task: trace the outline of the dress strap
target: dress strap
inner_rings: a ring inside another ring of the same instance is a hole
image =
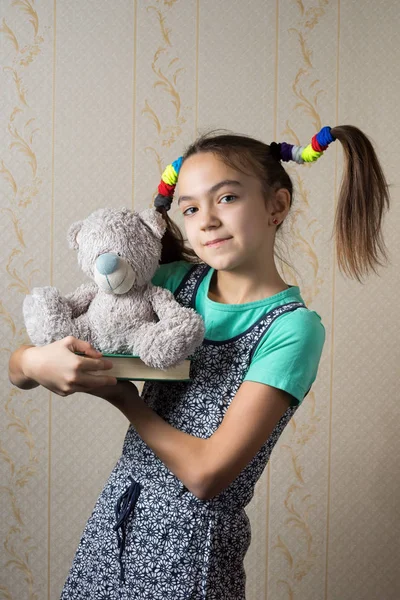
[[[300,308],[308,309],[303,302],[290,302],[276,307],[260,317],[249,329],[245,334],[253,330],[256,334],[253,346],[250,353],[250,360],[252,360],[254,354],[259,344],[271,326],[280,316],[289,312],[292,312]]]
[[[202,281],[209,271],[211,267],[203,263],[204,264],[195,264],[186,274],[177,288],[174,293],[175,298],[184,306],[194,308],[197,291]]]

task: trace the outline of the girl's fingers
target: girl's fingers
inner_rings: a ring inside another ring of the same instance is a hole
[[[76,338],[72,336],[68,336],[65,340],[67,347],[73,352],[77,352],[84,353],[87,357],[97,358],[101,356],[101,352],[97,351],[90,343]]]
[[[85,372],[90,371],[99,371],[104,370],[111,369],[113,365],[112,361],[105,358],[99,358],[79,357],[80,361],[78,369]]]
[[[103,375],[94,375],[87,373],[79,378],[79,383],[77,382],[74,386],[74,391],[78,391],[85,392],[91,389],[107,386],[115,386],[118,382],[116,378],[114,377]]]
[[[84,356],[79,356],[79,362],[77,370],[82,371],[95,371],[111,369],[113,365],[111,360],[101,358],[102,356],[101,352],[97,350],[88,342],[70,336],[64,339],[67,346],[70,351],[84,354]]]

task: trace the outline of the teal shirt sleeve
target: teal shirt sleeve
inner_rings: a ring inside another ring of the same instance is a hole
[[[174,293],[186,274],[193,266],[193,264],[185,261],[177,261],[170,263],[160,265],[152,279],[152,284],[156,286],[162,287]]]
[[[319,364],[325,340],[325,329],[321,321],[321,317],[314,311],[301,308],[283,315],[273,323],[256,350],[249,368],[244,379],[269,385],[286,391],[296,399],[291,405],[301,404],[316,378]]]

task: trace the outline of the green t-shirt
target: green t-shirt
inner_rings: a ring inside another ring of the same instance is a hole
[[[273,322],[260,342],[254,354],[249,368],[244,379],[269,385],[286,391],[296,399],[292,404],[300,404],[316,378],[320,359],[325,341],[325,329],[317,312],[304,308],[299,308],[294,311],[282,314]],[[197,291],[195,303],[196,310],[204,319],[206,330],[206,338],[215,341],[224,341],[244,332],[264,314],[281,305],[291,302],[304,302],[298,286],[292,286],[288,289],[262,300],[241,304],[226,304],[215,302],[208,298],[209,284],[215,269],[211,268],[202,281]],[[152,280],[153,284],[167,289],[174,293],[184,277],[193,265],[184,261],[179,261],[160,266]]]

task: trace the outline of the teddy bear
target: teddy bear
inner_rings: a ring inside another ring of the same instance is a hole
[[[101,208],[95,211],[85,219],[71,225],[67,236],[70,247],[76,250],[79,265],[91,281],[83,284],[70,294],[63,297],[55,287],[34,288],[31,294],[25,297],[23,304],[23,314],[28,335],[34,345],[45,345],[70,335],[89,342],[97,349],[104,353],[132,354],[138,356],[149,366],[164,369],[177,365],[192,354],[197,347],[201,345],[205,332],[204,323],[200,315],[193,309],[181,306],[170,291],[152,284],[151,280],[158,267],[162,248],[161,241],[167,225],[161,214],[154,209],[146,209],[139,213],[128,209]]]

